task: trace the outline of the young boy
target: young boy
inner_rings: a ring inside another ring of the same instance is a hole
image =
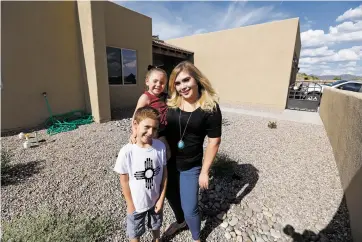
[[[135,144],[126,144],[119,152],[114,169],[120,176],[120,181],[122,189],[127,205],[127,235],[132,242],[136,242],[145,232],[145,220],[148,216],[148,227],[152,230],[153,236],[153,241],[159,241],[160,235],[160,229],[163,219],[163,207],[166,190],[167,178],[166,155],[165,145],[160,141],[154,138],[157,132],[159,121],[159,112],[155,109],[151,107],[142,107],[137,110],[134,116],[134,125],[137,136]]]

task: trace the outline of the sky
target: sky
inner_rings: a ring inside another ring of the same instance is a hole
[[[306,1],[302,2],[286,1],[223,1],[219,2],[183,1],[178,2],[172,1],[114,1],[118,4],[152,18],[153,35],[158,35],[163,40],[216,31],[285,19],[299,17],[300,25],[302,46],[299,64],[300,72],[317,75],[332,75],[349,74],[362,76],[362,2],[354,1],[350,2],[340,1],[321,2]]]

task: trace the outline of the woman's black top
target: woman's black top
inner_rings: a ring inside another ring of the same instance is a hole
[[[171,158],[169,161],[170,165],[174,165],[171,163],[175,163],[177,169],[181,171],[187,170],[197,166],[202,166],[203,154],[203,145],[205,136],[212,138],[221,137],[222,129],[222,116],[218,103],[215,110],[211,112],[203,110],[199,108],[192,112],[187,112],[183,111],[178,108],[174,109],[169,107],[167,114],[167,124],[165,132],[167,140],[169,144],[171,152]],[[185,133],[183,137],[184,146],[183,150],[178,148],[178,143],[185,129],[186,124],[189,117],[191,117],[187,125]],[[179,122],[180,112],[181,114],[180,122],[181,124],[181,136],[180,133],[180,126]]]

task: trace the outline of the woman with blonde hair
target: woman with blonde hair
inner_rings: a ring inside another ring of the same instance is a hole
[[[218,103],[218,99],[216,93],[208,79],[190,62],[185,61],[178,64],[173,70],[170,76],[169,83],[169,92],[170,96],[167,102],[168,107],[167,118],[167,125],[165,134],[171,150],[171,157],[168,162],[168,172],[169,176],[167,188],[166,196],[176,218],[176,222],[172,223],[165,232],[166,237],[173,234],[187,225],[191,232],[194,241],[200,241],[200,233],[201,221],[198,206],[198,197],[199,189],[208,189],[209,181],[209,173],[210,167],[218,151],[221,140],[222,127],[222,115]],[[204,155],[203,145],[206,135],[208,139],[206,150]]]

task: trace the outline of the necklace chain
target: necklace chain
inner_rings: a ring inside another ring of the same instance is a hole
[[[182,141],[183,138],[188,124],[193,112],[192,111],[189,117],[185,126],[184,132],[183,133],[181,137],[181,110],[180,108],[179,120],[180,134],[180,140]]]

